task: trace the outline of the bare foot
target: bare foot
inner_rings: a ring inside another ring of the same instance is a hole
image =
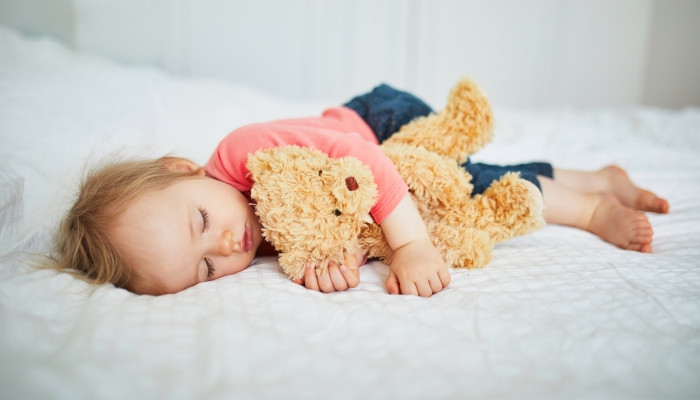
[[[586,230],[597,235],[603,239],[624,249],[648,253],[652,251],[651,247],[653,232],[651,225],[647,217],[642,213],[633,210],[600,197],[600,201],[597,205]]]
[[[627,174],[622,168],[615,166],[607,166],[598,172],[603,174],[609,183],[609,191],[624,205],[632,208],[636,210],[653,212],[658,213],[668,213],[669,209],[669,205],[667,201],[657,196],[651,192],[637,187],[632,183]]]
[[[599,196],[604,200],[618,205],[622,205],[622,204],[618,198],[612,193],[608,192],[603,192],[605,193],[600,193]]]

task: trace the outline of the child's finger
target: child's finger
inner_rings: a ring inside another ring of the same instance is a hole
[[[304,275],[304,281],[306,288],[311,290],[320,291],[317,281],[315,273],[314,267],[311,263],[307,263],[305,268]]]
[[[389,275],[387,278],[385,285],[388,293],[391,294],[400,294],[400,290],[398,278],[396,276],[393,271],[390,270]]]
[[[330,262],[328,269],[328,275],[330,276],[331,282],[333,286],[336,291],[343,291],[348,289],[348,285],[344,277],[339,270],[338,265],[334,262]]]
[[[438,270],[438,276],[442,284],[443,288],[445,288],[450,284],[451,280],[451,276],[448,269],[447,268],[443,268]]]
[[[325,273],[317,276],[318,287],[319,287],[321,291],[325,293],[329,293],[335,291],[331,280],[328,272]]]
[[[345,257],[344,264],[342,264],[351,269],[358,269],[359,267],[359,262],[356,256],[351,254],[349,254]]]
[[[400,279],[399,281],[401,292],[401,294],[408,295],[419,295],[416,285],[414,282],[407,280],[406,279],[403,283]]]
[[[341,273],[343,276],[349,288],[354,288],[358,286],[360,282],[360,274],[358,266],[352,267],[345,265],[341,265],[339,268]]]
[[[421,281],[415,283],[415,286],[417,290],[418,295],[422,297],[430,297],[434,294],[430,286],[428,281]]]
[[[431,289],[433,293],[437,293],[441,291],[443,288],[442,283],[439,278],[434,278],[429,280],[429,284]]]
[[[300,285],[304,285],[304,279],[303,277],[301,278],[293,279],[293,282]]]

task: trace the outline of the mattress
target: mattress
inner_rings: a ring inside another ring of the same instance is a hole
[[[652,255],[621,250],[586,232],[556,225],[498,245],[491,264],[480,270],[451,270],[452,282],[449,288],[429,298],[387,295],[383,285],[389,267],[376,261],[362,267],[360,287],[345,292],[326,294],[306,290],[285,278],[275,258],[260,258],[247,270],[164,297],[138,296],[109,285],[93,287],[66,274],[32,268],[32,255],[48,251],[57,220],[67,207],[85,164],[114,153],[150,156],[171,152],[204,163],[222,135],[241,125],[278,118],[319,114],[327,104],[293,103],[236,83],[173,76],[150,68],[120,65],[89,55],[77,54],[50,40],[24,37],[0,26],[0,207],[17,203],[2,221],[2,252],[0,258],[0,398],[117,399],[276,398],[401,399],[438,398],[700,398],[700,134],[700,109],[672,110],[642,108],[516,110],[497,108],[495,140],[473,158],[477,161],[503,163],[546,160],[561,168],[595,169],[613,163],[624,166],[638,185],[651,188],[671,202],[670,215],[649,215],[655,231]]]

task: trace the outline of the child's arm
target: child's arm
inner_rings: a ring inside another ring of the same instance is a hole
[[[409,195],[407,193],[398,205],[380,225],[390,246],[395,252],[393,260],[390,266],[390,273],[386,282],[387,291],[392,294],[413,294],[428,297],[448,286],[450,282],[450,275],[446,266],[440,255],[431,242],[425,225]]]

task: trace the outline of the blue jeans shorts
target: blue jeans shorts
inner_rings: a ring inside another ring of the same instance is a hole
[[[416,117],[425,116],[434,111],[424,102],[411,94],[397,90],[385,84],[381,84],[368,93],[355,97],[343,106],[353,109],[372,129],[380,144]],[[503,166],[480,163],[472,163],[469,159],[461,165],[472,175],[472,183],[474,187],[472,195],[483,193],[492,183],[508,172],[520,172],[521,177],[533,183],[542,191],[537,175],[553,178],[553,169],[550,163],[540,162]]]

